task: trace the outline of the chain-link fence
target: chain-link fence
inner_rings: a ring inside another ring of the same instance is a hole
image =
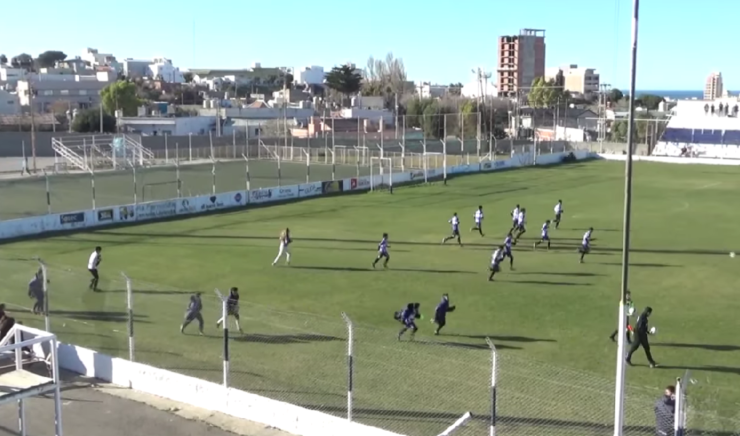
[[[226,293],[203,290],[198,311],[205,323],[201,336],[197,318],[188,318],[196,292],[139,281],[120,272],[101,270],[100,291],[90,290],[91,277],[85,269],[50,264],[34,256],[14,257],[5,254],[0,257],[1,286],[7,310],[31,327],[51,330],[62,340],[118,357],[163,368],[411,436],[450,434],[468,436],[488,434],[493,427],[496,434],[535,435],[613,435],[614,381],[610,378],[540,362],[500,346],[496,349],[485,337],[430,336],[419,334],[413,341],[396,338],[398,330],[371,327],[352,321],[351,315],[322,316],[279,309],[243,301],[238,326],[234,322],[234,311],[224,303]],[[740,421],[734,408],[720,402],[721,391],[734,387],[713,385],[710,378],[695,379],[683,373],[677,391],[676,422],[686,423],[682,435],[740,436]],[[663,393],[658,389],[629,385],[626,389],[624,424],[626,435],[653,435],[656,430],[655,405]],[[222,316],[228,320],[213,328]],[[468,412],[470,418],[458,422]]]

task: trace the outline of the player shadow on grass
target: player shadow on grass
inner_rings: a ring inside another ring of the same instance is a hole
[[[629,265],[631,267],[636,267],[659,268],[663,268],[680,267],[683,265],[677,265],[657,263],[650,263],[630,262]],[[616,266],[622,266],[622,263],[618,262],[605,262],[601,263],[599,262],[594,263],[599,265]]]
[[[248,334],[244,335],[232,336],[229,338],[238,342],[254,342],[274,345],[297,344],[305,344],[315,342],[347,341],[344,339],[332,336],[315,334],[288,334],[284,335]]]
[[[383,271],[381,267],[374,269],[370,267],[365,268],[357,267],[341,267],[319,266],[291,266],[292,269],[301,269],[325,271],[350,272],[366,272]],[[476,274],[475,272],[458,270],[443,270],[421,269],[397,268],[390,267],[390,268],[384,271],[406,272],[430,273],[437,274]]]
[[[150,295],[179,295],[192,294],[194,291],[180,290],[139,290],[135,289],[131,292],[135,294]],[[106,290],[100,291],[106,293],[125,293],[128,291],[124,289],[114,289],[112,290]]]
[[[441,341],[434,341],[416,340],[412,342],[414,343],[429,346],[438,346],[458,348],[468,349],[487,350],[491,350],[490,346],[486,343],[469,343],[463,342]],[[521,350],[521,347],[502,344],[495,344],[497,350],[501,350],[505,349],[512,350]]]
[[[740,367],[714,366],[716,365],[702,366],[696,366],[664,365],[660,364],[657,369],[681,370],[702,371],[720,373],[740,375]]]
[[[65,310],[55,311],[50,311],[50,315],[55,316],[59,316],[81,321],[119,322],[124,323],[128,321],[128,313],[126,312],[89,311],[69,311]],[[133,314],[135,323],[143,323],[150,324],[150,322],[143,319],[149,316],[143,315]]]
[[[488,338],[494,341],[519,342],[524,343],[547,342],[557,342],[556,340],[552,339],[534,338],[530,337],[518,336],[514,336],[486,335],[465,335],[456,334],[448,336],[454,336],[464,338],[484,340]]]
[[[548,286],[592,286],[592,283],[583,283],[564,281],[550,281],[528,280],[515,280],[517,281],[509,280],[496,280],[499,282],[513,284],[539,285]]]
[[[556,276],[579,277],[588,277],[605,276],[604,274],[585,272],[517,272],[517,275],[539,275]]]
[[[677,343],[656,343],[650,345],[661,347],[686,348],[700,349],[704,350],[713,351],[740,351],[740,346],[736,345],[729,345],[707,344],[699,344]]]

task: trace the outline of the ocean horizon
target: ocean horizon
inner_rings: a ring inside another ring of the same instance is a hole
[[[675,100],[688,99],[703,99],[703,90],[636,90],[636,96],[639,96],[643,94],[648,94],[660,96],[666,98]],[[626,95],[630,92],[627,90],[620,90]]]

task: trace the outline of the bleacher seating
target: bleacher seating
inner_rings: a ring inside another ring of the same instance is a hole
[[[651,153],[656,156],[691,156],[730,159],[740,159],[740,119],[729,117],[694,116],[688,117],[675,116],[670,119],[665,130]]]

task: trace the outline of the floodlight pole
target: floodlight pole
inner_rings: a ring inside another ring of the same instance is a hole
[[[626,295],[629,286],[629,259],[632,191],[633,161],[632,157],[634,145],[633,135],[634,131],[635,101],[638,38],[639,0],[633,0],[632,39],[629,108],[627,153],[625,167],[625,188],[623,234],[622,269],[621,298],[619,304],[617,369],[616,380],[614,430],[614,436],[621,436],[623,431],[624,417],[625,365],[626,332],[626,319],[625,315]]]

